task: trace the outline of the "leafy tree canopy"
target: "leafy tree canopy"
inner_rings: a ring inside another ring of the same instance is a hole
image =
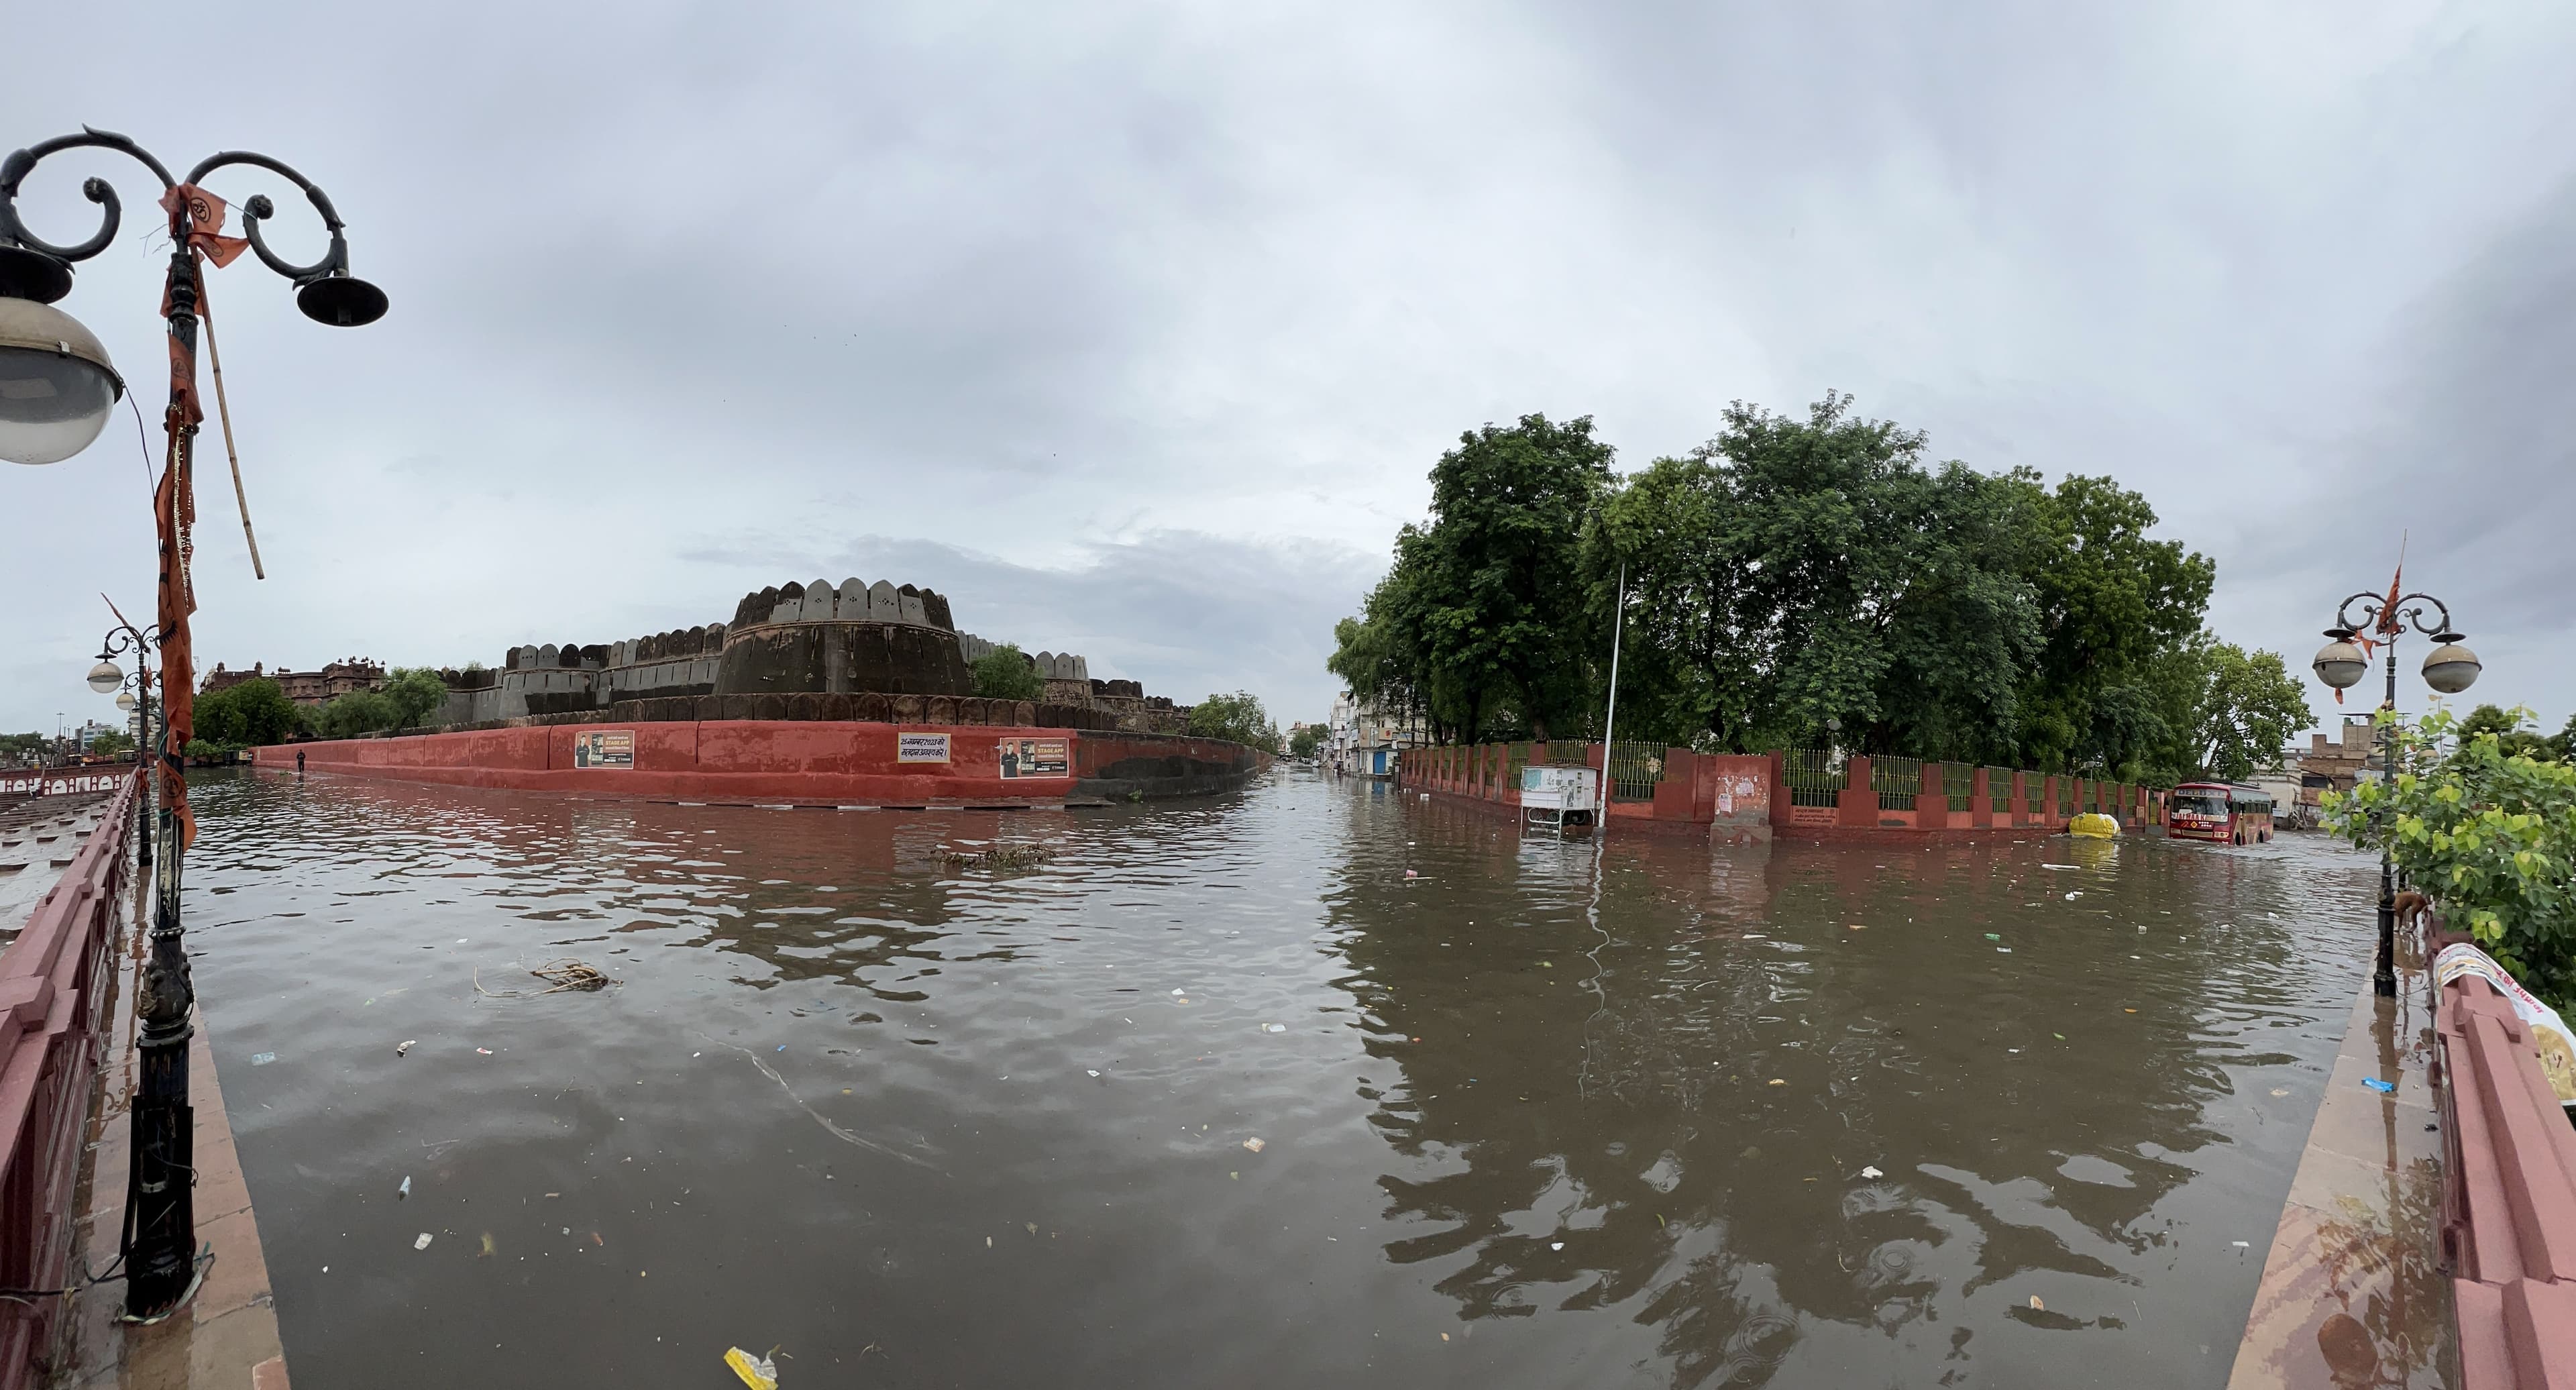
[[[2276,654],[2241,650],[2202,631],[2215,565],[2178,541],[2151,536],[2158,518],[2146,499],[2105,477],[2069,475],[2051,487],[2032,469],[1996,475],[1926,458],[1922,434],[1854,413],[1851,397],[1831,393],[1798,416],[1735,402],[1708,444],[1619,479],[1586,417],[1559,425],[1537,415],[1467,433],[1434,469],[1432,515],[1398,534],[1392,567],[1356,615],[1337,624],[1329,667],[1358,698],[1425,713],[1435,738],[1460,741],[1597,731],[1608,688],[1613,626],[1620,623],[1620,732],[1722,751],[1817,745],[2156,781],[2250,772],[2273,764],[2283,738],[2309,721],[2303,691]]]
[[[1289,737],[1287,748],[1290,756],[1303,760],[1310,760],[1315,757],[1325,735],[1325,730],[1320,726],[1309,724],[1297,728]]]
[[[284,741],[299,729],[300,709],[285,696],[277,680],[257,676],[196,699],[193,716],[195,736],[210,743],[243,746],[269,745]]]
[[[991,649],[971,665],[975,696],[994,699],[1035,700],[1043,694],[1044,684],[1032,660],[1014,644],[1005,643]]]
[[[1226,740],[1276,754],[1281,751],[1279,734],[1259,699],[1248,692],[1230,694],[1212,694],[1192,708],[1186,730],[1192,736]]]

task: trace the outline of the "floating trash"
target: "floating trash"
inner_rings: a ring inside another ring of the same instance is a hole
[[[1260,1153],[1266,1146],[1266,1141],[1258,1137],[1251,1137],[1242,1141],[1242,1147],[1251,1152]]]
[[[777,1390],[778,1381],[776,1368],[772,1357],[755,1356],[738,1347],[732,1347],[724,1354],[723,1363],[736,1374],[750,1390]]]
[[[2385,1094],[2393,1094],[2397,1088],[2393,1083],[2377,1078],[2364,1078],[2363,1084],[2372,1090]]]
[[[268,1065],[276,1061],[276,1054],[272,1052],[254,1053],[250,1059],[252,1066],[263,1066]]]
[[[1861,1171],[1860,1176],[1865,1179],[1874,1179],[1884,1176],[1882,1171],[1873,1166],[1865,1166]]]
[[[1278,1023],[1265,1023],[1262,1029],[1267,1033],[1283,1033],[1288,1031],[1286,1025]]]
[[[434,1238],[431,1233],[423,1232],[417,1235],[414,1245],[415,1251],[426,1250],[430,1245]]]
[[[398,1187],[398,1200],[407,1199],[411,1192],[412,1178],[407,1174],[401,1181]]]

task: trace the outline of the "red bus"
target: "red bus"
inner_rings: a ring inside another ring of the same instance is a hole
[[[2209,782],[2178,784],[2166,798],[2168,836],[2177,838],[2247,845],[2267,842],[2273,838],[2272,814],[2273,802],[2269,794],[2250,786]]]

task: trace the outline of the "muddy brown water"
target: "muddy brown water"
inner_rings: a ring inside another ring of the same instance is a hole
[[[1066,813],[822,811],[662,805],[250,773],[204,778],[188,892],[192,947],[298,1386],[726,1386],[725,1348],[776,1349],[784,1386],[2220,1386],[2366,958],[2373,866],[2312,837],[2243,850],[2168,842],[1790,846],[1728,851],[1645,834],[1595,844],[1529,837],[1479,809],[1284,771],[1236,797]],[[603,992],[538,994],[530,968],[575,956],[624,982]],[[945,854],[1042,845],[1036,868],[953,866]]]

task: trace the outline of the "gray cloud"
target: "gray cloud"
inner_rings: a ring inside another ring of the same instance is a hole
[[[1789,408],[1838,387],[1979,466],[2116,473],[2222,565],[2213,619],[2227,636],[2304,655],[2331,599],[2379,579],[2411,526],[2410,573],[2457,602],[2491,662],[2485,693],[2567,712],[2547,521],[2563,491],[2568,209],[2576,99],[2561,70],[2576,16],[2560,7],[1900,6],[1417,6],[1354,15],[1311,6],[733,7],[661,2],[594,11],[472,4],[381,13],[280,3],[191,27],[101,6],[47,7],[10,20],[21,63],[0,95],[0,146],[96,122],[183,162],[218,146],[270,150],[318,178],[348,217],[357,264],[395,298],[382,325],[341,334],[296,319],[280,284],[245,262],[212,287],[268,582],[250,580],[226,481],[202,473],[200,649],[206,660],[456,659],[538,634],[616,635],[718,616],[743,587],[875,567],[950,590],[968,626],[1085,653],[1182,697],[1249,684],[1289,715],[1321,709],[1330,619],[1353,605],[1458,429],[1531,411],[1594,415],[1631,465],[1691,446],[1735,396]],[[77,701],[104,589],[139,607],[152,574],[140,465],[124,422],[76,462],[1,476],[0,728],[35,726]],[[147,384],[159,252],[135,218],[65,303]],[[145,190],[103,158],[40,169],[24,205],[40,232],[84,234],[79,175],[107,172],[141,208]],[[310,257],[320,236],[281,198],[287,253]],[[278,190],[233,172],[217,192]]]

